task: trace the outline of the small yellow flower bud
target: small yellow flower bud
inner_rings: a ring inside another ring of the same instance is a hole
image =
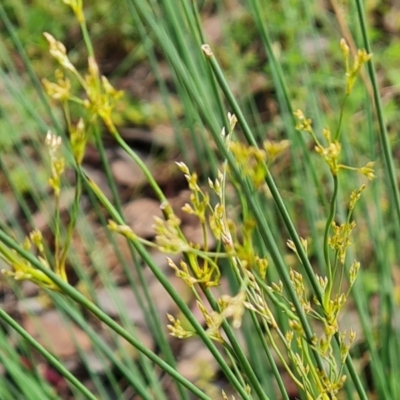
[[[85,19],[83,11],[83,4],[82,0],[63,0],[63,1],[66,5],[70,6],[76,17],[79,23],[84,23]]]
[[[343,54],[345,58],[345,59],[349,57],[349,53],[350,49],[345,39],[343,37],[340,41],[340,46]]]
[[[76,72],[75,68],[68,58],[64,44],[59,41],[58,41],[50,34],[44,31],[44,35],[48,42],[50,46],[50,54],[66,69],[72,72]]]
[[[71,127],[70,133],[70,137],[71,147],[73,154],[75,160],[78,165],[81,165],[85,154],[87,140],[88,140],[83,119],[81,118],[75,126]]]

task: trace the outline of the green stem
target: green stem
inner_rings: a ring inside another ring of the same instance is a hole
[[[271,368],[276,381],[280,390],[283,400],[289,400],[288,394],[280,372],[273,357],[270,346],[267,343],[265,335],[262,330],[257,316],[254,312],[250,312],[251,318],[259,338],[261,342],[264,353],[266,356]],[[264,327],[272,344],[273,342],[273,337],[270,333],[268,325],[265,320],[263,320]],[[274,349],[275,351],[278,349]]]
[[[120,147],[126,152],[139,167],[145,176],[149,184],[154,191],[157,197],[161,203],[168,201],[163,192],[156,181],[154,177],[149,169],[139,156],[130,148],[117,131],[113,131],[112,134],[115,139]]]
[[[243,177],[230,153],[226,149],[223,142],[218,134],[214,134],[214,138],[219,150],[228,161],[234,175],[244,190],[243,191],[251,207],[258,222],[259,231],[268,248],[281,276],[283,282],[290,295],[304,330],[308,343],[312,343],[313,334],[304,312],[293,288],[284,262],[268,227],[264,216],[252,194],[248,189],[248,184],[244,182]],[[297,251],[315,294],[320,303],[323,304],[322,294],[313,269],[296,230],[273,179],[271,174],[267,174],[266,181],[283,220],[295,245]],[[251,144],[255,142],[249,128],[231,91],[215,58],[212,53],[205,51],[207,58],[220,86],[223,91],[236,115],[241,126],[244,134]],[[355,371],[350,355],[346,360],[346,364],[352,373],[352,378],[357,388],[358,393],[363,400],[367,399],[365,391],[358,376],[353,372]],[[317,352],[313,351],[318,367],[323,370],[323,364],[321,358]],[[207,121],[207,115],[203,115]]]
[[[41,264],[35,257],[25,250],[0,229],[0,239],[4,244],[13,249],[36,268],[43,273],[56,284],[63,293],[81,305],[97,317],[119,335],[129,342],[134,347],[162,369],[173,378],[179,382],[193,393],[200,399],[207,400],[211,399],[184,377],[176,370],[146,347],[138,340],[131,335],[121,326],[77,290],[63,280],[52,271]],[[180,305],[186,307],[185,311],[190,312],[186,305],[178,296]],[[201,329],[200,323],[192,317],[200,331]],[[168,283],[170,291],[174,290],[167,280],[163,281]]]
[[[387,131],[381,97],[379,91],[378,83],[373,58],[366,63],[366,65],[372,86],[374,104],[378,121],[380,135],[379,136],[382,149],[385,166],[385,172],[387,179],[385,180],[390,197],[391,206],[389,211],[395,227],[395,235],[397,242],[400,238],[400,234],[398,228],[400,220],[400,198],[398,181],[389,136]],[[383,324],[385,330],[384,334],[388,340],[382,340],[383,348],[388,348],[390,342],[394,340],[397,336],[392,330],[390,322],[393,317],[393,299],[392,268],[381,268],[380,271],[382,275],[381,294],[381,304],[383,310],[385,302],[387,306],[387,323]],[[374,376],[377,386],[381,393],[382,398],[389,398],[389,388],[385,374],[385,369],[392,367],[389,365],[384,367],[378,357],[375,361],[371,363],[375,372]],[[364,6],[364,2],[360,0],[355,0],[355,3],[365,49],[368,54],[372,53],[368,32]],[[370,350],[374,350],[373,341],[370,345]],[[397,259],[400,254],[397,252]]]
[[[53,218],[54,218],[54,232],[55,248],[54,252],[55,262],[55,270],[56,274],[60,275],[60,262],[61,256],[60,258],[61,250],[61,240],[60,207],[60,194],[54,194],[55,198],[55,214]]]
[[[223,371],[232,384],[238,391],[245,400],[250,397],[230,369],[226,362],[204,330],[202,326],[194,316],[181,297],[172,286],[167,278],[159,268],[153,261],[139,240],[128,239],[133,245],[143,261],[148,265],[155,277],[165,289],[188,320],[189,321],[221,367]],[[110,214],[112,218],[117,224],[124,225],[125,223],[117,211],[110,202],[90,179],[86,177],[83,179],[87,179],[89,185],[95,194]]]
[[[71,212],[70,220],[68,225],[66,238],[62,252],[60,256],[60,260],[55,259],[60,267],[60,271],[64,279],[66,279],[65,266],[68,250],[70,246],[72,239],[74,230],[79,213],[79,208],[82,191],[82,180],[80,174],[76,172],[75,176],[76,176],[75,194],[74,201]]]
[[[129,365],[125,365],[124,363],[113,349],[105,341],[93,327],[87,323],[87,321],[80,311],[73,307],[71,305],[67,298],[61,295],[57,294],[54,295],[50,293],[51,297],[57,306],[59,306],[68,317],[72,319],[82,330],[86,332],[94,344],[96,349],[100,349],[104,354],[121,372],[126,380],[143,400],[151,400],[152,398],[148,391],[148,387],[143,383],[137,370],[132,370]]]
[[[222,327],[236,356],[243,371],[260,399],[269,400],[260,383],[247,357],[242,348],[238,342],[233,332],[232,328],[229,324],[226,319],[223,320]],[[218,304],[216,302],[209,289],[203,291],[204,292],[211,306],[215,310],[219,310]]]
[[[314,271],[309,261],[296,230],[287,211],[284,203],[270,173],[268,173],[266,177],[266,182],[270,190],[275,202],[288,229],[297,251],[311,283],[314,291],[318,299],[322,302],[322,297],[320,288],[315,276]],[[219,84],[235,114],[240,125],[247,140],[250,145],[257,147],[257,144],[244,116],[237,102],[226,81],[222,71],[214,55],[212,54],[206,54],[207,58]],[[265,167],[268,170],[267,164]]]
[[[334,137],[335,141],[340,141],[341,133],[342,132],[341,128],[344,114],[345,104],[348,97],[348,95],[346,95],[343,100],[341,106],[340,110],[340,114],[338,124],[335,135]]]
[[[394,164],[390,142],[386,126],[381,98],[379,91],[375,68],[374,69],[373,58],[367,62],[366,66],[372,84],[374,101],[379,125],[381,143],[383,151],[383,154],[386,166],[385,170],[388,175],[388,189],[392,192],[394,205],[396,212],[398,225],[400,221],[400,202],[399,187]],[[355,0],[360,25],[365,48],[368,54],[372,54],[366,23],[364,7],[364,2],[361,0]]]
[[[97,400],[95,396],[73,375],[66,369],[62,363],[42,346],[24,329],[0,307],[0,318],[2,319],[9,325],[36,350],[48,361],[73,385],[83,394],[89,399]],[[2,231],[0,234],[4,233]]]
[[[81,22],[80,21],[80,26],[84,41],[86,48],[87,48],[89,57],[93,58],[94,60],[95,55],[93,47],[88,30],[87,31],[87,26],[85,21]]]
[[[333,282],[333,277],[332,268],[330,260],[329,249],[329,233],[332,226],[334,219],[336,211],[336,204],[338,193],[339,183],[337,174],[333,176],[333,180],[334,188],[333,193],[331,198],[329,214],[325,225],[324,236],[324,255],[328,273],[329,277],[328,278],[328,287],[332,288]],[[329,292],[329,299],[330,297],[330,291],[328,290],[326,291]],[[327,294],[326,292],[325,299],[326,299]]]
[[[65,132],[60,123],[58,119],[50,106],[48,98],[45,94],[41,83],[37,77],[33,68],[30,60],[25,51],[25,49],[18,36],[15,29],[7,15],[2,4],[4,4],[2,1],[0,4],[0,18],[3,22],[7,30],[20,58],[21,58],[31,80],[37,94],[46,111],[46,115],[50,116],[52,125],[61,136],[65,138]]]
[[[127,242],[129,247],[130,253],[136,269],[138,279],[134,278],[128,266],[125,259],[121,259],[121,264],[136,298],[141,305],[147,323],[152,333],[166,360],[172,367],[176,368],[176,362],[170,346],[164,332],[162,324],[149,292],[147,283],[144,277],[142,267],[137,259],[137,255],[131,243]],[[116,185],[107,159],[105,150],[98,127],[96,125],[95,130],[95,138],[96,146],[99,152],[103,165],[104,170],[112,193],[115,206],[119,214],[123,216],[123,212]],[[143,371],[148,375],[148,379],[154,381],[153,374],[143,359]],[[178,390],[182,400],[187,399],[187,394],[177,382]],[[160,391],[159,385],[155,385],[154,390]],[[110,238],[111,243],[114,238]],[[161,393],[157,396],[161,398]]]

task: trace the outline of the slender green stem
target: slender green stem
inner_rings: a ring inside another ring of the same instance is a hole
[[[230,154],[225,149],[219,135],[214,135],[214,138],[220,151],[227,159],[235,176],[242,188],[258,222],[258,228],[270,251],[273,259],[281,276],[286,289],[288,290],[295,307],[309,343],[312,343],[312,332],[305,315],[294,290],[291,283],[290,278],[275,242],[267,226],[267,222],[252,194],[248,189],[247,185],[243,180],[242,176]],[[271,174],[267,174],[266,181],[283,220],[295,245],[296,249],[304,267],[317,299],[323,304],[322,294],[313,269],[295,228],[273,179]],[[204,50],[219,83],[236,115],[244,133],[250,144],[254,142],[253,136],[244,118],[240,120],[243,117],[238,105],[227,84],[220,68],[215,58],[208,48],[202,50]],[[357,381],[355,384],[362,399],[367,399],[366,395],[359,378],[356,374],[352,374],[352,379]],[[313,351],[318,367],[323,371],[323,363],[318,353]],[[349,370],[354,371],[350,355],[346,360]]]
[[[53,112],[48,99],[43,90],[42,86],[33,69],[32,64],[27,55],[25,51],[24,47],[19,38],[16,31],[6,13],[2,4],[0,2],[0,18],[3,22],[18,53],[22,60],[34,87],[39,97],[41,102],[44,106],[48,115],[50,116],[52,124],[60,135],[64,135],[64,131],[60,123]]]
[[[269,188],[288,230],[297,250],[308,277],[312,285],[314,291],[318,299],[322,302],[322,297],[320,288],[315,276],[315,274],[302,245],[300,239],[288,213],[284,203],[272,177],[269,172],[266,177],[266,182]],[[212,53],[207,53],[206,56],[221,88],[225,95],[236,116],[248,143],[253,146],[257,146],[255,139],[237,102],[226,81],[223,73],[216,59]],[[264,167],[268,169],[267,165]]]
[[[60,196],[59,194],[55,194],[55,205],[54,226],[55,248],[55,272],[59,275],[60,275],[61,243],[61,233],[60,210]]]
[[[226,148],[225,143],[222,139],[219,131],[211,128],[211,132],[219,151],[228,162],[234,177],[240,184],[243,192],[258,222],[258,228],[261,236],[271,253],[271,256],[278,269],[286,288],[289,292],[305,332],[308,341],[312,344],[313,335],[302,307],[300,304],[290,280],[288,272],[279,250],[269,229],[264,214],[255,199],[254,194],[247,181],[239,169],[236,162]],[[299,249],[299,253],[305,266],[309,269],[310,280],[315,284],[315,291],[322,303],[321,293],[312,268],[306,255],[293,224],[287,212],[283,202],[270,174],[267,174],[267,183],[276,202],[287,227],[296,245]],[[179,69],[180,77],[189,92],[199,108],[199,112],[206,122],[210,123],[210,127],[215,126],[201,100],[193,93],[189,75],[183,70]],[[314,352],[319,369],[323,370],[323,363],[318,353]]]
[[[295,124],[292,105],[288,88],[283,71],[275,52],[273,48],[273,44],[267,29],[268,25],[266,15],[266,13],[269,8],[268,2],[264,0],[264,7],[260,0],[247,0],[250,5],[255,21],[266,51],[269,63],[271,67],[272,78],[277,91],[277,95],[280,106],[282,110],[283,118],[286,122],[286,129],[289,133],[293,131]],[[305,164],[298,162],[296,156],[293,161],[297,166],[297,170],[307,172],[311,177],[318,194],[318,200],[323,206],[327,206],[325,195],[323,191],[322,186],[318,184],[319,180],[317,171],[312,165],[307,147],[302,136],[295,135],[293,141],[299,142],[302,153],[305,160]],[[305,190],[302,195],[305,196],[307,191]],[[304,171],[304,166],[307,168]]]
[[[247,399],[248,395],[228,366],[222,356],[219,352],[198,321],[194,316],[186,304],[170,283],[167,278],[153,261],[139,240],[135,240],[129,239],[142,259],[149,267],[156,278],[169,294],[179,308],[194,328],[205,344],[213,355],[232,384],[245,399]],[[124,225],[125,223],[121,216],[109,201],[89,178],[85,177],[93,191],[100,201],[106,208],[112,218],[117,224]]]
[[[84,41],[86,48],[87,48],[89,57],[95,58],[95,55],[91,39],[88,31],[87,26],[85,21],[81,22],[80,21],[80,26]]]
[[[75,308],[70,306],[71,305],[65,297],[58,294],[49,293],[57,305],[85,331],[95,345],[96,349],[100,349],[109,360],[120,370],[124,377],[144,400],[151,400],[152,397],[148,394],[148,389],[140,378],[138,371],[132,370],[129,365],[125,365],[115,352],[96,331],[94,328],[89,325],[83,315]]]
[[[290,400],[282,378],[280,371],[279,371],[275,361],[274,361],[270,346],[269,345],[266,340],[265,334],[262,332],[259,321],[258,322],[257,316],[254,312],[250,312],[251,318],[254,326],[257,332],[259,338],[261,342],[264,353],[266,356],[271,368],[276,381],[280,390],[283,400]],[[263,322],[265,330],[272,343],[273,340],[272,335],[269,334],[269,328],[264,320]]]
[[[83,394],[89,399],[97,400],[95,396],[74,376],[68,371],[62,363],[42,346],[25,330],[11,317],[0,307],[0,318],[2,319],[9,325],[47,360],[73,385]],[[0,235],[4,234],[0,231]]]
[[[129,249],[136,268],[138,277],[138,281],[132,277],[131,271],[126,267],[126,260],[121,260],[121,263],[136,297],[142,308],[147,323],[153,334],[156,341],[165,357],[166,361],[173,367],[176,368],[176,363],[170,346],[165,336],[161,322],[151,298],[146,281],[143,275],[142,267],[137,259],[137,255],[131,243],[128,242]],[[96,125],[95,132],[95,137],[96,145],[100,154],[107,179],[113,195],[115,206],[119,214],[123,215],[122,206],[118,195],[118,191],[108,162],[103,144],[98,127]],[[143,359],[144,364],[143,369],[149,376],[148,379],[153,379],[154,374]],[[182,400],[187,399],[187,394],[180,385],[176,382]],[[156,385],[155,390],[160,391],[159,385]],[[160,392],[157,396],[161,398],[162,394]],[[143,167],[147,170],[146,166]]]
[[[65,264],[67,256],[68,251],[72,240],[74,229],[76,225],[77,220],[79,213],[79,207],[81,198],[82,190],[82,180],[80,175],[81,174],[77,173],[75,174],[76,178],[75,191],[74,202],[72,206],[71,214],[70,219],[67,230],[67,234],[63,249],[60,255],[60,259],[55,261],[59,264],[62,273],[65,278]]]
[[[260,383],[250,363],[245,354],[243,349],[238,342],[229,323],[225,319],[222,324],[223,329],[228,338],[230,345],[231,345],[235,355],[238,359],[240,365],[248,379],[251,385],[254,389],[258,396],[260,400],[270,400],[262,388]],[[218,305],[209,290],[203,290],[211,306],[215,310],[219,309]]]
[[[346,94],[342,102],[340,109],[340,114],[337,128],[335,134],[334,138],[336,141],[340,141],[342,129],[342,123],[344,114],[345,106],[346,101],[348,97],[348,95]]]
[[[330,204],[330,208],[327,220],[325,225],[324,236],[324,255],[328,273],[329,277],[328,280],[328,284],[331,290],[333,283],[333,277],[332,268],[330,260],[329,247],[329,233],[331,229],[335,216],[336,212],[336,205],[338,193],[339,185],[339,181],[337,173],[336,175],[333,175],[333,191]],[[330,300],[330,290],[328,292],[325,296],[325,300],[328,297]]]
[[[397,226],[400,222],[400,200],[398,180],[396,174],[389,137],[387,132],[385,118],[375,70],[372,57],[366,64],[369,76],[372,84],[374,101],[379,125],[381,143],[383,152],[383,156],[386,166],[385,170],[388,175],[388,190],[392,193],[397,220]],[[357,9],[357,13],[360,25],[365,48],[368,54],[372,53],[372,52],[367,29],[364,7],[364,2],[361,0],[355,0]]]
[[[394,221],[395,231],[397,242],[400,238],[400,234],[398,228],[400,220],[400,201],[399,186],[389,136],[387,131],[384,113],[373,58],[367,62],[367,70],[371,81],[373,94],[374,104],[380,133],[379,137],[383,153],[383,157],[385,164],[386,183],[390,197],[391,203],[390,212]],[[392,297],[393,289],[393,285],[391,275],[391,268],[381,268],[382,277],[381,294],[381,301],[382,309],[386,307],[386,321],[383,325],[385,330],[384,334],[388,340],[382,339],[383,348],[388,348],[390,342],[397,338],[396,334],[391,333],[391,321],[393,317],[393,305],[394,301]],[[363,41],[367,53],[372,53],[368,32],[364,6],[362,0],[355,0],[355,3]],[[379,357],[372,363],[375,373],[375,378],[382,395],[389,396],[388,391],[389,389],[385,377],[384,366],[379,367]],[[399,255],[397,251],[397,259],[399,259]],[[385,367],[390,369],[390,366]]]
[[[142,160],[127,144],[122,138],[117,131],[115,131],[112,133],[118,144],[132,159],[139,167],[144,174],[148,182],[155,193],[160,202],[167,202],[167,199],[156,181],[154,177],[149,169]]]
[[[0,231],[0,239],[4,244],[13,249],[36,268],[42,272],[58,286],[63,293],[81,305],[93,314],[118,334],[125,339],[153,362],[197,396],[201,399],[208,400],[211,399],[167,363],[156,355],[139,341],[131,335],[120,325],[78,291],[59,277],[53,272],[44,266],[33,256],[22,248],[2,231]],[[189,314],[191,314],[185,303],[176,295],[174,301],[178,297],[180,305],[186,307],[185,311]],[[163,283],[167,282],[170,291],[175,291],[167,280],[163,279]],[[192,317],[199,330],[202,330],[200,324]]]

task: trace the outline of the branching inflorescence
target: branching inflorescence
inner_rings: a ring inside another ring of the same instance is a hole
[[[361,265],[356,259],[346,269],[346,255],[351,242],[351,234],[356,225],[352,217],[354,208],[365,187],[365,183],[351,193],[346,220],[340,224],[335,221],[339,176],[346,171],[356,171],[370,180],[374,178],[373,161],[361,168],[341,164],[341,116],[335,135],[328,127],[323,130],[324,142],[318,139],[310,119],[300,110],[295,111],[298,130],[308,133],[314,142],[316,152],[328,166],[333,182],[333,188],[323,242],[327,276],[316,275],[322,297],[311,296],[302,273],[294,269],[290,269],[290,280],[299,301],[312,326],[322,325],[322,333],[315,334],[311,343],[306,339],[303,326],[281,281],[270,281],[267,274],[270,263],[265,254],[259,254],[254,241],[257,223],[244,198],[239,197],[240,218],[231,216],[228,203],[227,186],[232,185],[241,191],[227,162],[222,164],[214,179],[208,179],[208,190],[202,187],[196,174],[181,161],[176,164],[186,178],[191,195],[190,200],[182,209],[185,213],[196,216],[202,228],[203,239],[201,244],[189,241],[182,232],[179,219],[174,213],[146,167],[140,164],[162,203],[164,218],[155,218],[154,227],[156,237],[154,243],[138,237],[132,229],[114,217],[116,211],[97,186],[86,177],[81,167],[88,140],[97,134],[96,122],[101,121],[118,142],[123,144],[112,119],[112,112],[123,93],[114,88],[105,77],[100,74],[87,33],[81,1],[64,0],[72,8],[81,26],[88,50],[88,71],[86,75],[80,74],[69,59],[64,45],[46,32],[51,54],[62,68],[56,71],[56,81],[42,80],[48,95],[61,103],[66,117],[70,148],[74,159],[76,174],[76,195],[65,237],[61,236],[59,208],[59,201],[65,162],[60,152],[61,138],[48,133],[46,139],[50,155],[51,173],[49,184],[53,191],[56,205],[55,226],[55,250],[53,266],[46,256],[41,232],[34,230],[24,242],[24,248],[36,247],[38,262],[52,270],[67,283],[65,265],[78,210],[83,178],[110,213],[108,228],[134,242],[171,254],[183,254],[180,263],[168,258],[168,264],[192,291],[206,327],[206,333],[211,340],[222,343],[231,364],[240,363],[240,355],[235,349],[234,333],[246,323],[253,323],[266,354],[272,350],[299,389],[309,399],[334,399],[346,380],[344,365],[351,345],[355,339],[355,331],[340,332],[338,320]],[[261,147],[245,145],[234,138],[236,115],[228,114],[229,126],[220,132],[227,150],[254,191],[263,192],[270,165],[290,144],[286,139],[280,142],[265,141]],[[2,272],[18,280],[30,280],[47,289],[60,290],[50,278],[4,244],[0,242],[0,255],[13,269]],[[360,50],[350,66],[348,45],[342,40],[341,47],[345,59],[346,73],[345,99],[349,96],[361,67],[372,56]],[[220,285],[223,274],[222,264],[231,270],[238,286],[236,293],[222,293],[215,300],[209,289]],[[170,334],[185,340],[199,333],[178,316],[168,315]],[[76,123],[72,122],[69,107],[71,102],[81,105],[81,114]],[[83,99],[73,94],[71,79],[76,79],[84,93]],[[316,351],[325,362],[323,370],[317,367],[313,355]],[[335,336],[339,338],[339,349],[335,348],[333,340]],[[288,247],[297,253],[295,245],[289,239]],[[307,253],[307,240],[301,240],[303,248]],[[243,379],[251,379],[248,373]],[[217,242],[216,250],[211,244]],[[345,277],[348,283],[345,290]],[[141,162],[130,153],[135,160]]]

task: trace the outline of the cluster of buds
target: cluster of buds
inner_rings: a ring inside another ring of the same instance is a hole
[[[353,63],[351,66],[350,59],[350,50],[348,45],[345,40],[341,38],[340,45],[343,55],[345,61],[346,73],[346,95],[349,95],[351,92],[355,83],[357,77],[363,65],[369,61],[372,57],[372,54],[368,54],[365,49],[359,49],[353,61]]]
[[[116,135],[116,129],[112,119],[112,113],[118,101],[123,95],[122,91],[118,91],[113,87],[105,76],[101,76],[98,66],[94,57],[89,54],[88,61],[88,73],[84,76],[79,73],[69,58],[64,44],[57,40],[50,34],[46,32],[44,35],[49,44],[50,49],[50,53],[61,66],[62,70],[56,70],[55,77],[55,83],[43,78],[43,85],[48,95],[55,100],[60,101],[64,108],[70,134],[71,146],[76,163],[80,165],[82,162],[88,138],[88,134],[86,125],[90,125],[99,118],[101,119],[111,134]],[[79,119],[78,123],[74,126],[71,121],[67,102],[73,102],[82,106],[86,113],[84,118]],[[84,28],[84,20],[82,8],[82,1],[76,0],[66,0],[65,2],[70,5],[77,17]],[[71,90],[71,82],[68,75],[72,75],[84,90],[86,94],[86,99],[81,99],[75,96]]]
[[[8,248],[2,243],[0,243],[0,257],[13,269],[2,269],[1,272],[4,276],[10,277],[17,281],[29,280],[41,287],[57,291],[59,289],[57,285],[41,271],[35,267],[27,260],[15,252],[15,251]],[[25,239],[22,246],[25,250],[30,250],[34,246],[39,254],[37,258],[42,265],[50,269],[50,265],[46,257],[44,249],[43,238],[41,232],[37,230],[33,230]],[[64,274],[61,278],[65,278]]]
[[[51,176],[49,179],[49,184],[53,190],[56,197],[59,197],[61,188],[61,177],[64,171],[65,167],[65,159],[60,154],[60,147],[62,143],[61,137],[52,134],[49,130],[47,133],[45,142],[48,148],[49,153],[50,157],[51,171]]]

